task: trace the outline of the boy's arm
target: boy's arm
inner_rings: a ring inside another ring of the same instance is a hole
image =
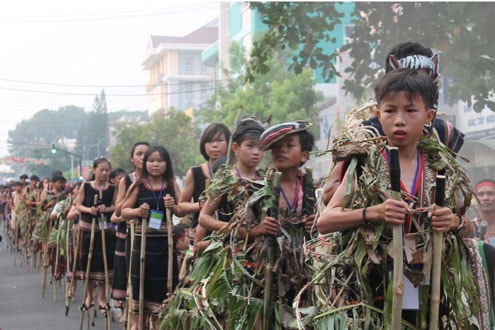
[[[369,222],[379,222],[384,221],[393,224],[402,224],[404,221],[404,215],[409,212],[407,203],[401,200],[387,199],[384,203],[358,209],[353,209],[343,208],[345,192],[347,183],[345,179],[338,187],[332,198],[317,221],[318,231],[323,234],[354,228]]]
[[[207,200],[200,212],[199,219],[199,224],[209,230],[217,231],[226,225],[226,223],[217,219],[213,215],[217,209],[220,203],[220,198],[213,199],[209,196]]]
[[[340,174],[342,169],[343,163],[344,162],[338,162],[333,168],[328,178],[325,183],[324,187],[323,196],[322,200],[324,205],[327,205],[335,193],[340,183]]]

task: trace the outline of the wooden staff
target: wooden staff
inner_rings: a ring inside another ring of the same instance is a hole
[[[80,320],[80,324],[79,329],[82,330],[84,318],[84,314],[87,310],[88,314],[88,329],[89,327],[89,306],[85,306],[88,287],[90,270],[93,251],[94,239],[96,227],[96,216],[93,216],[92,219],[90,239],[90,243],[87,263],[84,282],[83,299],[83,304],[81,310],[82,312]],[[96,193],[94,196],[94,206],[97,206],[98,196]]]
[[[132,258],[134,246],[135,226],[134,228],[135,222],[134,218],[129,221],[130,227],[130,233],[131,237],[130,242],[130,254],[129,258],[128,281],[127,288],[128,286],[128,295],[127,316],[127,330],[131,330],[132,322],[132,303],[133,299],[132,286]]]
[[[402,303],[404,287],[403,280],[403,248],[402,225],[393,225],[393,246],[394,254],[393,281],[392,319],[391,329],[401,329],[402,311]],[[392,194],[392,198],[396,200],[401,200],[400,172],[399,151],[397,147],[389,147],[390,155],[390,177]]]
[[[265,270],[265,278],[264,301],[264,307],[263,312],[264,316],[263,321],[263,330],[269,330],[273,328],[272,321],[273,317],[272,298],[273,274],[273,270],[275,259],[275,249],[277,242],[275,237],[271,236],[266,236],[267,252],[267,264]],[[280,186],[281,176],[281,172],[275,172],[274,175],[272,191],[272,205],[270,209],[270,216],[278,219],[279,207]]]
[[[47,208],[45,215],[47,220],[46,223],[46,230],[45,237],[42,244],[43,249],[42,264],[42,298],[44,298],[44,295],[46,287],[46,279],[48,264],[48,244],[49,234],[51,230],[51,221],[49,217],[50,212]]]
[[[108,314],[110,310],[107,308],[108,304],[108,288],[110,287],[109,280],[108,265],[107,261],[106,248],[106,237],[105,233],[106,227],[106,219],[104,213],[100,212],[100,223],[103,228],[100,228],[102,243],[102,250],[104,267],[105,287],[104,285],[105,299],[106,303],[105,308],[106,311],[104,315],[106,320],[105,325],[106,323],[106,329],[110,329],[110,318]],[[103,203],[103,191],[99,189],[99,194],[100,202]]]
[[[72,249],[73,260],[72,269],[72,277],[70,283],[70,297],[73,298],[72,294],[73,294],[75,290],[76,274],[76,270],[78,251],[78,246],[79,238],[78,240],[79,230],[76,229],[76,231],[72,236],[72,240],[73,244]],[[68,314],[70,305],[70,301],[66,308],[66,317]],[[72,232],[74,224],[72,222],[71,228],[67,228]]]
[[[431,290],[430,313],[430,324],[429,329],[432,330],[438,329],[439,323],[440,288],[441,276],[441,272],[443,233],[434,231],[433,235],[433,252]],[[435,202],[436,206],[441,207],[445,206],[445,170],[439,170],[436,179]]]
[[[169,293],[172,293],[173,289],[172,285],[173,267],[173,232],[172,220],[171,211],[169,208],[166,208],[167,227],[168,247],[168,268],[167,285],[167,289]],[[166,197],[170,197],[170,194],[166,194]]]
[[[70,248],[69,244],[71,227],[72,227],[72,221],[67,220],[66,218],[67,223],[66,236],[66,272],[68,272],[70,268]],[[67,273],[65,290],[65,302],[66,310],[65,314],[67,317],[69,310],[71,295],[71,282]]]
[[[61,224],[58,218],[54,219],[56,220],[54,221],[58,223],[57,235],[56,239],[55,260],[55,267],[52,266],[52,280],[54,285],[53,286],[53,301],[56,302],[57,298],[57,291],[56,287],[57,277],[56,279],[59,263],[59,252],[60,236]]]
[[[146,244],[147,218],[142,218],[141,235],[141,239],[140,262],[140,280],[139,303],[139,320],[138,329],[141,329],[144,323],[144,290],[145,268]]]

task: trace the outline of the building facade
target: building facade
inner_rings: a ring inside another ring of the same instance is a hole
[[[146,85],[146,91],[148,95],[148,113],[150,117],[162,116],[171,108],[180,111],[192,108],[200,108],[205,106],[208,100],[208,95],[215,80],[215,70],[201,63],[201,53],[218,40],[218,20],[215,20],[183,37],[165,36],[150,36],[144,58],[142,62],[143,69],[149,71],[149,79]]]

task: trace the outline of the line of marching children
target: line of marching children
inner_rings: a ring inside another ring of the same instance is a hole
[[[309,121],[297,120],[266,127],[255,118],[247,116],[240,118],[232,134],[224,124],[214,122],[204,130],[199,147],[206,162],[188,169],[181,192],[175,179],[172,162],[166,148],[138,141],[133,147],[129,156],[136,170],[111,183],[109,177],[112,172],[110,161],[104,158],[95,159],[92,179],[83,182],[72,198],[54,192],[45,194],[56,198],[36,200],[39,206],[55,216],[46,220],[36,236],[42,238],[40,250],[55,257],[43,259],[43,269],[50,265],[56,275],[60,264],[65,264],[69,278],[81,280],[83,293],[79,328],[91,320],[91,309],[95,307],[106,317],[105,327],[110,328],[110,303],[122,310],[121,325],[133,329],[276,329],[391,328],[397,318],[402,328],[414,329],[433,328],[490,329],[493,322],[493,261],[486,262],[491,251],[468,237],[473,225],[465,215],[473,193],[465,173],[451,151],[437,139],[424,136],[424,128],[433,126],[438,89],[429,72],[400,67],[427,60],[416,56],[408,61],[396,61],[397,67],[378,81],[375,90],[377,107],[373,110],[383,134],[374,135],[360,125],[354,133],[349,129],[333,150],[341,162],[338,181],[325,206],[316,199],[315,187],[310,169],[302,170],[315,145]],[[16,251],[28,241],[18,220],[21,208],[13,202],[14,218],[10,223],[13,240]],[[193,219],[186,225],[172,226],[173,215]],[[436,197],[438,179],[445,178],[445,193]],[[75,281],[71,280],[66,290],[69,299],[74,297]],[[441,237],[439,253],[434,256],[434,237]],[[270,151],[269,165],[260,167],[265,151]],[[437,273],[441,284],[438,293],[431,288]],[[404,264],[398,277],[394,265],[399,259]],[[57,257],[65,245],[65,261]],[[396,149],[399,167],[393,167]],[[396,239],[394,228],[399,228],[400,240]],[[25,207],[29,209],[28,198],[22,197]],[[56,246],[50,245],[50,236],[55,237]],[[395,174],[400,180],[391,182]],[[179,249],[187,250],[179,257]]]

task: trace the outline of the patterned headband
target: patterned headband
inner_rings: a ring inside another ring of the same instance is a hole
[[[313,125],[306,121],[300,120],[284,123],[275,125],[264,131],[260,138],[261,142],[261,149],[266,151],[271,147],[273,143],[280,140],[286,136],[291,134],[309,129]]]
[[[433,81],[436,82],[438,78],[438,74],[439,60],[438,54],[436,54],[430,58],[426,56],[420,55],[410,55],[400,59],[397,59],[393,54],[389,58],[389,62],[390,66],[394,69],[405,68],[422,70],[429,74]]]
[[[484,181],[482,182],[481,182],[476,186],[476,190],[478,190],[482,187],[487,186],[493,188],[495,188],[495,183],[494,183],[490,181]]]

